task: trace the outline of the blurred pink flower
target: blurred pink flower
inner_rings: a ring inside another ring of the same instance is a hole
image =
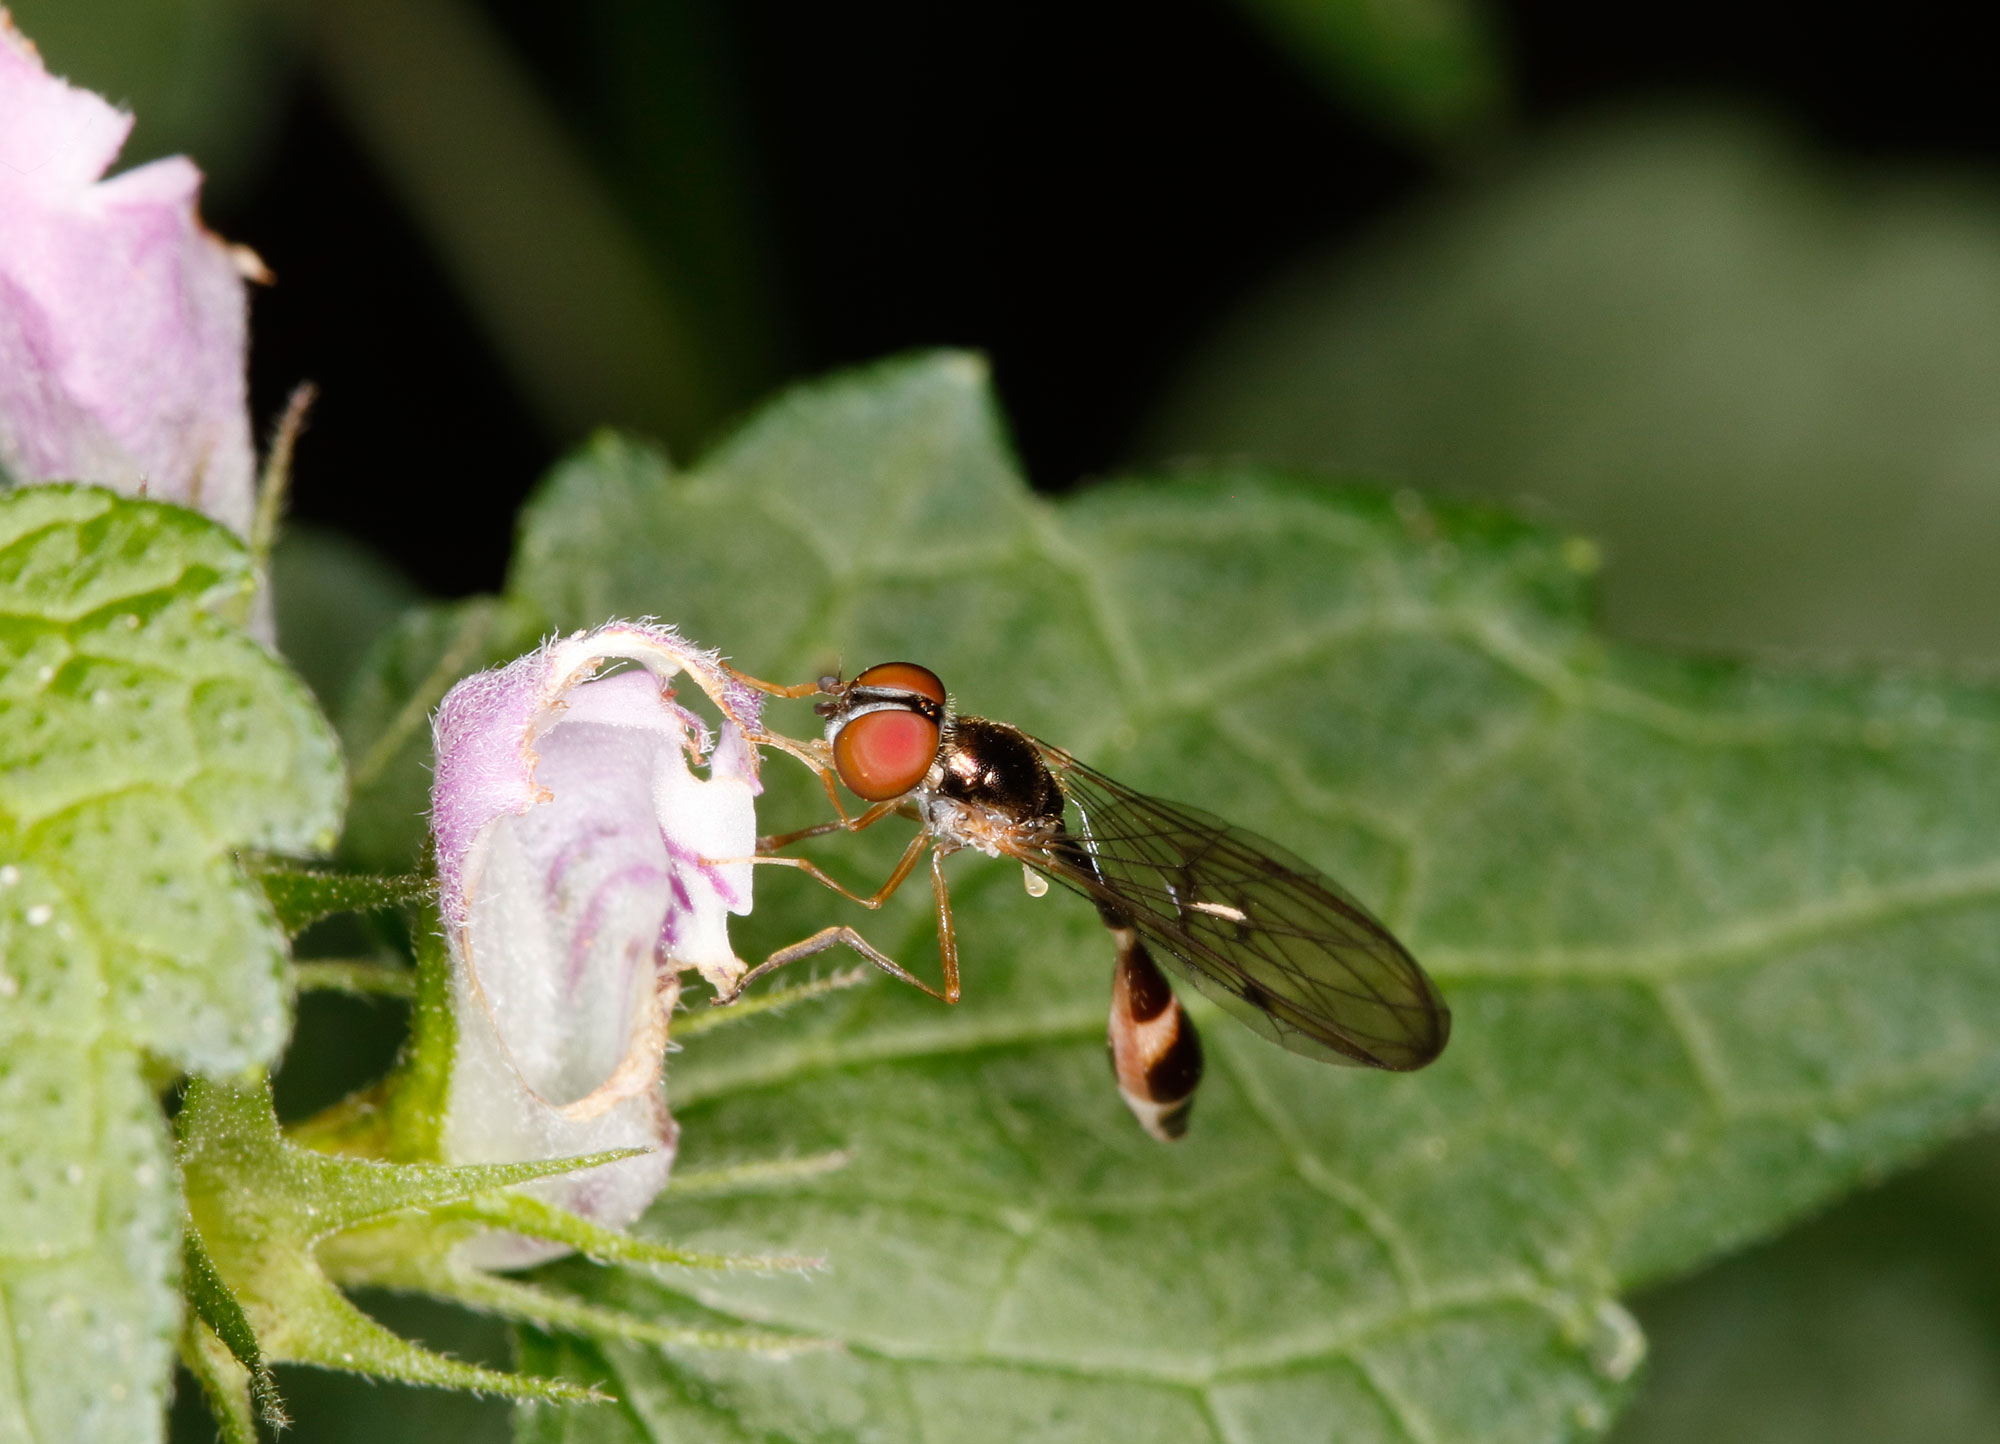
[[[642,1146],[649,1154],[529,1186],[543,1198],[616,1228],[635,1220],[666,1182],[677,1140],[661,1083],[662,1060],[682,970],[695,969],[719,990],[728,990],[744,971],[728,940],[728,914],[750,912],[753,870],[747,859],[756,847],[757,754],[745,737],[759,727],[760,697],[669,628],[613,623],[553,642],[502,669],[467,678],[448,694],[435,717],[436,765],[433,800],[441,904],[453,961],[458,1038],[442,1142],[447,1162],[517,1161]],[[549,1256],[549,1246],[499,1235],[476,1242],[470,1260],[490,1267],[515,1267]],[[683,671],[698,683],[722,714],[717,733],[676,701],[666,682]],[[642,667],[592,680],[605,664],[619,659]],[[708,777],[696,776],[690,764],[706,760]]]
[[[203,230],[195,209],[201,174],[185,157],[167,158],[103,180],[133,121],[101,98],[49,75],[35,49],[0,12],[0,470],[17,481],[84,480],[197,508],[247,536],[254,511],[255,460],[247,409],[245,272],[256,258]]]

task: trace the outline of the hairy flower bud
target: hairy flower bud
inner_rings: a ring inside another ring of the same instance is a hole
[[[254,511],[255,462],[247,406],[245,269],[256,269],[255,258],[204,230],[195,213],[201,174],[185,157],[166,158],[103,180],[133,121],[98,96],[49,75],[34,48],[0,12],[0,472],[18,482],[65,480],[100,484],[196,508],[247,536]]]
[[[661,1084],[662,1056],[682,970],[695,969],[717,989],[729,989],[745,967],[730,948],[726,920],[751,909],[758,755],[745,738],[759,725],[760,697],[668,628],[617,623],[557,640],[499,670],[468,678],[450,691],[435,717],[436,765],[433,800],[441,903],[453,964],[458,1038],[443,1137],[447,1162],[515,1161],[642,1146],[648,1154],[534,1186],[545,1198],[611,1226],[629,1224],[665,1184],[676,1140]],[[495,1238],[478,1243],[477,1262],[502,1267],[532,1262],[548,1250],[522,1240]],[[721,712],[717,733],[676,701],[667,681],[681,672],[693,678]],[[598,676],[614,660],[642,668]]]

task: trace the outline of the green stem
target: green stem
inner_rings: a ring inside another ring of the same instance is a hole
[[[300,991],[332,991],[354,996],[374,996],[413,999],[417,994],[417,976],[409,969],[366,960],[315,960],[294,963],[295,984]]]

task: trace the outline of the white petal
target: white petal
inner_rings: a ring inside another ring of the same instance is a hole
[[[443,1150],[450,1161],[499,1161],[581,1154],[611,1147],[650,1147],[648,1155],[532,1186],[542,1196],[614,1227],[633,1220],[665,1182],[675,1138],[659,1078],[680,972],[691,967],[724,988],[742,973],[727,933],[728,916],[751,909],[757,760],[745,732],[758,726],[756,702],[707,654],[662,628],[615,624],[558,641],[506,668],[462,682],[439,708],[434,812],[443,908],[452,950],[460,1042],[450,1089]],[[663,680],[685,670],[723,710],[711,751],[709,728],[667,694]],[[549,1256],[549,1247],[497,1234],[472,1246],[473,1261],[508,1267]],[[640,660],[648,669],[589,680],[606,659]],[[706,751],[708,777],[690,765]]]

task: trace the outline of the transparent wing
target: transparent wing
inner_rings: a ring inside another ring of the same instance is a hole
[[[1024,851],[1021,859],[1094,900],[1112,926],[1127,921],[1166,952],[1184,978],[1248,1025],[1291,1051],[1318,1058],[1403,1071],[1420,1068],[1439,1055],[1449,1036],[1450,1014],[1432,981],[1391,933],[1345,890],[1281,847],[1204,812],[1134,792],[1047,743],[1035,742],[1069,800],[1076,819],[1053,842]]]

